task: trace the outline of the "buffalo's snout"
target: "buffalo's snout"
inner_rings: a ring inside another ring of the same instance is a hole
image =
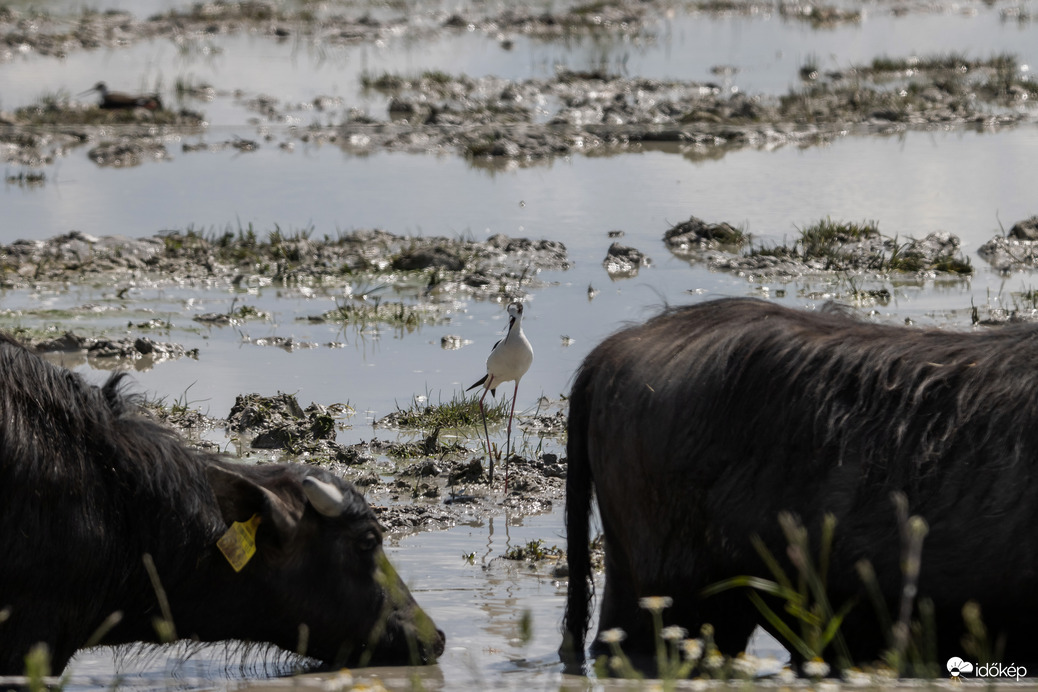
[[[429,663],[440,657],[444,653],[446,638],[444,632],[437,628],[435,631],[435,636],[427,649],[427,653],[422,660],[423,663]],[[429,656],[430,652],[433,655]]]
[[[446,637],[444,632],[437,627],[425,612],[416,605],[411,612],[395,612],[387,618],[382,635],[369,652],[368,663],[372,665],[421,665],[434,663],[445,650]]]

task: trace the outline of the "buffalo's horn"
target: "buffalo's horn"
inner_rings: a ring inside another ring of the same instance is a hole
[[[334,485],[311,476],[306,476],[302,483],[305,494],[312,505],[320,514],[329,517],[338,517],[344,510],[344,497],[341,491]]]

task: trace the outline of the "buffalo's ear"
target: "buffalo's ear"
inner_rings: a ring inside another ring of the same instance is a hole
[[[244,475],[217,465],[211,465],[206,468],[207,477],[215,495],[224,521],[229,525],[233,522],[246,522],[254,515],[261,517],[261,523],[273,528],[279,539],[285,539],[294,534],[297,525],[302,515],[303,507],[281,498],[274,492]]]

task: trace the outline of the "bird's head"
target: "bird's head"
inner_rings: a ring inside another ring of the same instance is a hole
[[[517,322],[520,322],[523,314],[523,304],[520,302],[513,302],[508,305],[507,310],[509,317],[509,331],[515,326]]]
[[[107,92],[107,88],[105,82],[99,82],[95,84],[95,85],[79,94],[80,96],[95,92],[99,93],[103,96]]]

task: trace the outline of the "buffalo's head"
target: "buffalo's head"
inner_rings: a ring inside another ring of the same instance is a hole
[[[234,638],[268,641],[331,665],[382,665],[432,663],[443,652],[445,638],[413,598],[383,552],[381,529],[370,506],[352,485],[320,469],[299,465],[242,466],[221,463],[210,466],[207,473],[226,525],[253,520],[256,553],[236,572],[228,560],[214,565],[214,574],[227,586],[240,611],[223,616],[240,619]]]

